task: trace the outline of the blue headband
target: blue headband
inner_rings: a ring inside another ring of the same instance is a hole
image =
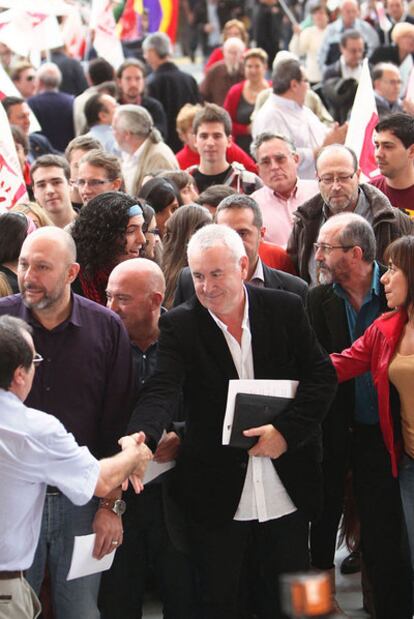
[[[129,208],[128,213],[129,217],[137,216],[139,215],[143,216],[143,212],[141,207],[137,204],[135,204]]]

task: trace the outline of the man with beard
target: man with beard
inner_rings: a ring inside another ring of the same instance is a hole
[[[115,314],[89,300],[71,293],[71,284],[79,272],[74,241],[68,233],[56,227],[44,227],[31,234],[23,244],[18,265],[18,277],[21,294],[0,299],[0,315],[7,314],[21,318],[32,326],[36,351],[43,357],[44,361],[37,371],[26,405],[54,415],[75,438],[79,445],[86,445],[94,456],[99,459],[118,451],[117,439],[124,434],[134,391],[131,354],[129,340],[122,322]],[[94,557],[101,558],[122,543],[122,516],[125,506],[121,498],[122,491],[120,487],[100,501],[93,499],[83,506],[76,507],[55,487],[48,485],[40,537],[33,564],[25,576],[37,594],[41,587],[47,561],[51,579],[54,614],[57,619],[100,618],[97,603],[100,573],[69,581],[66,580],[72,555],[74,536],[95,533]]]
[[[337,530],[343,505],[345,475],[348,467],[352,469],[355,495],[361,526],[361,550],[372,591],[376,619],[392,617],[403,619],[410,617],[410,568],[404,553],[404,528],[398,482],[392,475],[388,452],[385,446],[379,424],[377,397],[370,372],[354,380],[341,384],[329,413],[323,422],[323,438],[324,508],[321,518],[311,526],[311,561],[314,568],[330,570],[334,579],[334,560]],[[310,290],[308,297],[308,311],[311,322],[321,344],[329,353],[341,351],[350,346],[387,307],[384,290],[379,278],[386,270],[375,261],[375,237],[371,225],[362,217],[353,213],[344,213],[332,217],[321,227],[315,246],[320,285]]]
[[[316,166],[320,193],[309,199],[294,212],[295,221],[288,243],[287,250],[300,277],[313,284],[317,283],[317,271],[315,257],[313,253],[313,245],[316,241],[321,227],[331,216],[344,212],[353,212],[360,215],[370,223],[373,228],[376,240],[376,258],[381,261],[386,248],[392,240],[406,234],[411,234],[414,229],[414,224],[406,214],[392,206],[386,196],[372,185],[364,183],[359,184],[360,171],[355,153],[349,148],[343,145],[333,144],[322,149],[317,157]]]
[[[200,85],[200,93],[206,101],[222,106],[229,90],[232,86],[244,79],[243,57],[246,47],[243,41],[235,37],[231,37],[224,42],[223,47],[223,54],[224,60],[217,63],[209,69],[203,81]]]

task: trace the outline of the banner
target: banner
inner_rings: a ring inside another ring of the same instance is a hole
[[[116,34],[116,25],[112,9],[112,4],[111,0],[93,0],[92,4],[90,22],[90,29],[94,32],[93,45],[98,55],[104,58],[117,69],[119,65],[123,62],[124,56],[121,43]]]
[[[28,201],[28,197],[26,192],[26,188],[18,159],[14,142],[5,110],[0,104],[0,212],[3,212],[10,208],[20,201]]]

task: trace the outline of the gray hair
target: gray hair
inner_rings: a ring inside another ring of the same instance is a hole
[[[167,57],[172,55],[172,48],[171,41],[167,34],[160,32],[148,35],[143,41],[142,48],[144,52],[150,49],[154,50],[159,58],[163,59]]]
[[[374,260],[376,255],[376,238],[372,227],[370,223],[360,215],[354,213],[344,212],[330,217],[321,229],[335,227],[339,228],[338,237],[338,241],[343,247],[352,246],[356,246],[360,247],[363,253],[363,261],[371,264]]]
[[[215,215],[216,222],[219,214],[222,211],[230,209],[250,209],[253,213],[253,225],[260,230],[263,226],[263,218],[261,210],[257,202],[250,196],[243,194],[236,194],[224,198],[218,205]]]
[[[257,152],[261,145],[265,143],[274,139],[280,140],[286,143],[289,147],[292,153],[296,153],[296,147],[292,140],[285,135],[271,132],[262,132],[255,137],[251,144],[250,149],[252,155],[257,162]]]
[[[287,92],[290,88],[291,81],[296,79],[299,83],[303,80],[303,76],[300,62],[295,59],[287,59],[277,63],[273,71],[272,80],[273,92],[278,95],[281,95]]]
[[[204,251],[214,247],[226,247],[231,253],[234,258],[235,263],[238,263],[243,256],[246,256],[246,251],[239,235],[230,227],[213,223],[205,226],[196,232],[191,238],[188,244],[187,253],[188,260],[191,261],[191,255],[196,251]]]
[[[154,144],[162,141],[161,133],[155,128],[152,117],[146,109],[141,106],[133,104],[126,104],[118,107],[115,113],[115,115],[118,120],[121,129],[127,131],[144,138],[149,137]]]
[[[54,63],[50,62],[45,62],[47,63],[42,64],[37,71],[37,78],[42,85],[47,89],[58,89],[62,81],[62,74],[58,66]]]

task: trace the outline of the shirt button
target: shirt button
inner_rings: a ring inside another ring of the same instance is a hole
[[[146,359],[146,355],[144,353],[142,356],[143,359]]]

